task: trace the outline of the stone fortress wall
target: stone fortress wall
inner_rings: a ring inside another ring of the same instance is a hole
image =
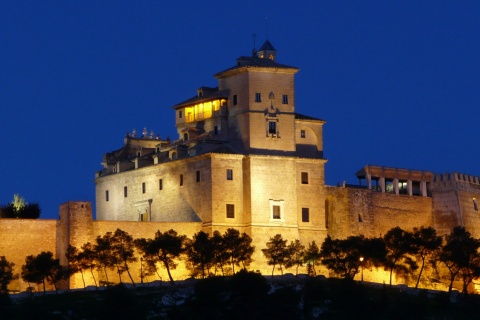
[[[435,177],[429,184],[430,196],[414,196],[375,191],[363,187],[341,186],[327,186],[322,190],[315,189],[309,196],[315,196],[316,192],[323,192],[325,197],[325,207],[314,208],[321,213],[324,209],[325,215],[312,215],[312,219],[319,219],[312,222],[312,226],[289,220],[285,225],[272,225],[262,217],[251,216],[252,221],[240,220],[236,223],[211,226],[198,222],[109,221],[93,220],[91,202],[68,202],[61,205],[59,220],[34,220],[0,219],[0,255],[4,255],[10,261],[15,263],[15,272],[19,273],[27,255],[36,255],[43,251],[50,251],[66,265],[65,252],[69,244],[79,247],[87,242],[94,242],[96,237],[120,228],[136,238],[153,238],[157,230],[165,231],[173,229],[190,237],[200,230],[224,232],[228,227],[235,227],[253,237],[256,251],[251,269],[267,274],[271,273],[271,268],[267,266],[261,251],[268,239],[278,233],[288,240],[300,239],[305,244],[314,240],[319,246],[327,234],[334,238],[345,238],[351,235],[364,235],[368,237],[381,236],[395,225],[410,231],[413,227],[432,226],[442,235],[448,234],[455,225],[464,225],[476,238],[480,237],[478,222],[480,218],[476,202],[480,197],[480,184],[478,178],[454,173]],[[301,184],[294,193],[304,200],[298,200],[299,208],[288,208],[298,212],[304,202],[309,203],[307,190],[301,190]],[[31,285],[20,279],[12,282],[9,289],[13,291],[24,291]],[[184,279],[188,277],[188,271],[181,262],[178,269],[172,272],[175,279]],[[69,288],[82,288],[83,284],[80,273],[71,278]],[[140,260],[130,266],[135,281],[140,282]],[[365,279],[380,280],[381,276],[365,272]],[[118,281],[118,275],[113,271],[108,273],[110,281]],[[84,274],[87,285],[93,285],[93,280],[88,272]],[[102,272],[95,272],[96,282],[105,280]],[[162,279],[168,279],[165,271],[159,267]],[[122,281],[129,282],[125,273]],[[261,212],[260,208],[253,208],[254,212]],[[156,280],[151,278],[144,281]]]

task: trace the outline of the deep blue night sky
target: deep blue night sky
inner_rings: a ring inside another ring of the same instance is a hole
[[[296,80],[296,111],[326,120],[324,138],[327,184],[333,185],[344,180],[356,184],[355,172],[367,164],[371,164],[432,171],[438,173],[455,171],[480,176],[478,139],[480,135],[480,3],[476,1],[214,1],[36,1],[0,1],[0,139],[1,143],[0,188],[0,204],[7,204],[17,192],[28,201],[40,203],[43,218],[57,218],[59,204],[71,200],[95,200],[94,176],[105,152],[121,147],[126,132],[145,128],[163,136],[175,137],[173,105],[193,96],[199,86],[217,86],[213,74],[234,65],[238,56],[250,54],[253,47],[252,33],[257,33],[257,49],[267,37],[265,20],[268,16],[268,38],[278,51],[277,62],[300,67]]]

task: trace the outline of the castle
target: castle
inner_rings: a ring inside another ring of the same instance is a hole
[[[27,255],[50,250],[66,264],[65,251],[69,244],[79,247],[88,241],[93,242],[97,236],[119,228],[128,232],[134,237],[152,238],[156,230],[173,229],[190,237],[201,229],[211,235],[216,229],[222,233],[230,227],[250,235],[256,248],[251,268],[267,274],[267,265],[260,250],[270,238],[279,233],[287,240],[299,239],[305,245],[313,241],[320,245],[325,237],[342,238],[352,235],[379,236],[396,226],[406,229],[423,226],[432,226],[441,234],[448,234],[455,225],[465,226],[475,237],[480,238],[479,217],[477,201],[480,197],[480,178],[457,173],[437,175],[430,172],[368,165],[358,171],[359,185],[325,186],[324,176],[326,160],[323,156],[323,120],[296,113],[295,103],[294,76],[300,69],[277,62],[275,47],[267,40],[259,50],[238,58],[234,66],[215,74],[219,87],[200,87],[195,96],[174,106],[178,140],[163,140],[146,132],[126,134],[123,147],[104,156],[102,169],[95,176],[97,220],[92,220],[91,204],[87,202],[68,202],[60,206],[60,220],[23,221],[6,219],[0,221],[0,254],[15,262],[18,273]],[[82,287],[78,274],[70,279],[70,288]],[[17,286],[21,290],[26,286],[19,279]],[[176,277],[187,277],[186,271]]]

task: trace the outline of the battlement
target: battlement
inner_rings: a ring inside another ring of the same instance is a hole
[[[443,182],[466,182],[472,184],[479,185],[480,187],[480,177],[476,176],[469,175],[461,173],[454,172],[452,173],[436,174],[433,181],[434,183]]]

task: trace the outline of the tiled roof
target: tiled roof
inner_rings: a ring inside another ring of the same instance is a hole
[[[199,96],[195,96],[182,102],[175,105],[171,108],[178,108],[184,106],[213,100],[222,98],[227,99],[228,97],[228,90],[220,90],[222,91],[210,92],[206,96],[205,93],[208,93],[204,91],[204,96],[200,97]]]
[[[324,123],[325,120],[309,116],[303,115],[304,114],[295,113],[295,119],[304,120],[321,121],[323,121]]]
[[[266,40],[265,42],[259,50],[260,51],[276,51],[276,50],[273,46],[269,41],[270,40]]]
[[[247,56],[243,56],[237,59],[237,65],[235,66],[215,74],[215,78],[216,77],[227,71],[233,70],[245,67],[253,68],[257,67],[262,68],[274,68],[293,69],[298,70],[297,67],[290,66],[278,63],[270,59],[264,58],[260,58],[256,56],[252,56],[248,57]]]

